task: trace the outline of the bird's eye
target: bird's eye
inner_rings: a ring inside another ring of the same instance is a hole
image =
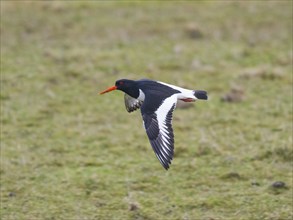
[[[121,81],[120,80],[119,85],[123,85],[124,83],[125,82]]]

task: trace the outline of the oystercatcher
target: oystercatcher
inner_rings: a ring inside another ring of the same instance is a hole
[[[186,89],[165,83],[159,81],[155,81],[147,79],[135,80],[121,79],[116,81],[115,85],[99,93],[102,94],[115,90],[120,90],[125,93],[124,98],[126,109],[128,112],[132,112],[140,108],[144,124],[145,129],[151,145],[159,161],[166,170],[168,169],[174,154],[174,136],[171,121],[172,123],[172,114],[176,106],[178,100],[186,102],[193,102],[199,99],[204,100],[208,100],[207,92],[200,90],[192,90]]]

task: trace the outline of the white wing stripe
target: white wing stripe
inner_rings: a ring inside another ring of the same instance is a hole
[[[166,149],[164,148],[166,147],[162,147],[162,148],[166,155],[168,155],[168,153]]]
[[[177,101],[177,94],[175,94],[165,99],[161,105],[157,110],[155,113],[156,113],[158,121],[159,127],[159,128],[162,132],[164,130],[168,132],[165,125],[165,121],[167,114],[174,104],[176,105]]]
[[[163,144],[162,148],[167,155],[169,155],[169,153],[167,149],[169,148],[165,145],[164,141]]]
[[[175,94],[171,96],[164,100],[160,107],[158,108],[156,112],[155,112],[157,116],[158,124],[162,140],[162,147],[164,151],[167,155],[169,155],[168,150],[169,150],[170,140],[168,128],[165,121],[168,113],[174,104],[176,105],[177,101],[177,95],[179,94]]]
[[[162,134],[163,143],[165,144],[166,143],[170,144],[170,143],[166,136]]]

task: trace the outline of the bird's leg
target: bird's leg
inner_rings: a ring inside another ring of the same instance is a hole
[[[179,99],[185,102],[194,102],[196,100],[192,98],[182,98],[184,99]]]

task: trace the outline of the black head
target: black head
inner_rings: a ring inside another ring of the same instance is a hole
[[[131,96],[131,97],[136,98],[139,96],[139,88],[137,86],[136,81],[132,80],[124,79],[120,79],[115,82],[115,86],[113,86],[100,93],[101,94],[102,94],[115,90],[120,90],[126,93]]]
[[[125,79],[120,79],[121,80],[117,80],[115,83],[115,85],[118,91],[119,90],[124,91],[124,92],[130,88],[134,86],[135,82],[136,81]]]

